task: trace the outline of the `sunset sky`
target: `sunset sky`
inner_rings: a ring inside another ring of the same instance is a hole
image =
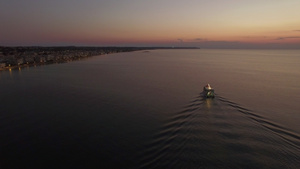
[[[60,0],[2,0],[0,3],[0,46],[32,45],[39,46],[60,46],[65,45],[88,46],[194,46],[204,48],[295,48],[300,49],[300,0],[188,0],[186,1],[178,0]]]

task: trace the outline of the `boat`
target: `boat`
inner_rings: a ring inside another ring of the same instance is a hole
[[[214,93],[214,89],[209,85],[211,84],[206,84],[208,85],[204,86],[203,91],[205,97],[208,98],[214,98],[215,94]]]

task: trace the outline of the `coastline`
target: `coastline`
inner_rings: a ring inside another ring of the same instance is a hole
[[[167,49],[200,49],[195,47],[77,47],[73,46],[57,47],[0,47],[0,71],[16,69],[19,69],[24,67],[28,67],[61,63],[65,63],[82,59],[90,57],[108,54],[124,52],[130,52],[144,50]]]

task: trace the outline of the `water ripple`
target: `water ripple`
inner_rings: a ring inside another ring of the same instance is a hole
[[[256,122],[260,125],[269,130],[273,133],[279,136],[290,144],[294,146],[296,148],[300,150],[300,144],[299,139],[300,141],[300,136],[292,131],[274,122],[272,122],[264,117],[261,116],[256,114],[252,111],[248,109],[244,108],[236,103],[229,101],[229,100],[222,97],[219,97],[219,100],[224,103],[228,103],[226,104],[228,105],[235,108],[240,112],[246,115],[252,120]]]
[[[215,99],[205,99],[201,93],[200,93],[178,112],[173,114],[155,134],[146,146],[140,161],[141,168],[260,168],[264,167],[269,168],[281,168],[286,166],[299,167],[300,162],[299,155],[299,135],[271,121],[255,112],[221,96],[217,95]]]

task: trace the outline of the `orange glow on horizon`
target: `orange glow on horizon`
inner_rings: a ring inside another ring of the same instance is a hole
[[[0,9],[3,14],[0,18],[3,24],[0,28],[0,32],[6,32],[1,34],[0,45],[90,45],[111,46],[126,45],[171,46],[175,45],[180,46],[195,46],[200,47],[204,44],[210,43],[211,47],[222,47],[221,42],[227,47],[235,47],[236,43],[263,44],[290,44],[298,48],[297,43],[300,47],[300,25],[299,21],[300,15],[300,0],[274,1],[256,1],[251,0],[239,1],[232,0],[224,1],[179,1],[175,0],[157,1],[136,1],[132,3],[126,0],[122,1],[88,1],[83,3],[71,2],[70,8],[66,8],[62,6],[56,1],[43,2],[32,4],[28,2],[18,1],[17,6],[15,1],[11,1],[7,2],[7,8]],[[24,17],[33,19],[30,20],[24,20]],[[38,15],[34,11],[38,9]]]

